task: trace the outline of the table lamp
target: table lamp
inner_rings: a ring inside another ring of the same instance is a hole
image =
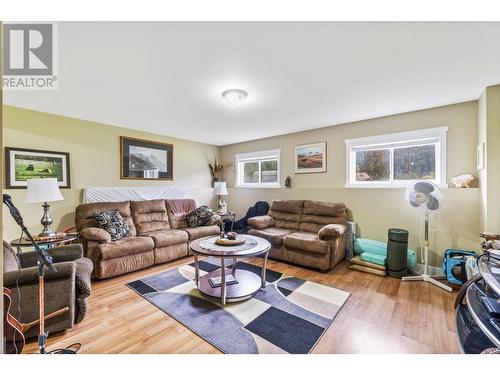
[[[222,196],[227,195],[228,195],[228,192],[226,186],[226,182],[215,182],[214,185],[214,194],[218,196],[219,200],[218,207],[218,212],[223,214],[227,213],[227,206],[222,197]]]
[[[53,220],[50,215],[49,208],[50,206],[48,202],[60,201],[64,199],[59,188],[57,178],[36,178],[36,179],[27,179],[27,192],[26,203],[43,203],[42,205],[44,212],[41,221],[41,223],[44,227],[42,231],[39,235],[41,237],[53,236],[55,233],[51,227]]]

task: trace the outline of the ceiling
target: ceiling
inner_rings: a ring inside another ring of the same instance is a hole
[[[217,145],[222,145],[393,114],[477,99],[486,86],[500,83],[500,23],[356,22],[269,22],[142,22],[59,22],[58,29],[59,90],[55,91],[4,91],[4,103],[11,105]],[[231,106],[220,96],[223,91],[231,88],[245,89],[249,95],[246,101],[238,107]]]

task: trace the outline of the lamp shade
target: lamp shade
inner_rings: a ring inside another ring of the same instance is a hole
[[[27,203],[48,202],[59,201],[64,199],[59,189],[58,182],[56,178],[40,178],[36,179],[27,179],[27,192],[26,201]]]
[[[214,185],[214,194],[217,195],[228,195],[228,192],[226,186],[226,182],[215,182]]]

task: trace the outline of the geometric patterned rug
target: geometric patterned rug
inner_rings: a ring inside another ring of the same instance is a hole
[[[316,283],[292,277],[268,269],[266,277],[267,286],[259,291],[251,298],[241,302],[227,303],[224,307],[216,300],[204,297],[197,289],[194,282],[194,263],[176,269],[156,274],[128,283],[128,286],[150,302],[223,352],[229,354],[285,353],[298,354],[306,354],[311,352],[349,297],[350,293]],[[219,268],[217,259],[209,258],[200,262],[200,276]],[[237,269],[244,269],[260,275],[261,267],[239,261]]]

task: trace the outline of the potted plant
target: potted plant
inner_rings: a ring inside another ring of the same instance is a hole
[[[223,168],[223,165],[221,164],[217,164],[216,158],[215,157],[213,165],[212,163],[209,163],[209,167],[212,178],[212,187],[214,187],[214,183],[218,181],[220,181],[220,174]]]

